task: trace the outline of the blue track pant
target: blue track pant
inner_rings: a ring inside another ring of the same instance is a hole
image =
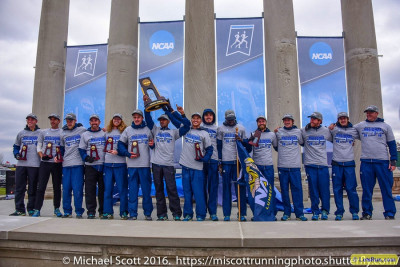
[[[104,208],[103,212],[107,214],[114,214],[113,205],[113,195],[114,183],[116,183],[118,190],[120,198],[120,217],[124,212],[128,212],[128,206],[127,193],[128,189],[127,174],[127,169],[126,165],[124,166],[113,167],[104,165],[104,170],[104,175],[103,173],[105,189],[104,196]]]
[[[355,166],[350,166],[332,165],[332,179],[334,196],[335,202],[337,209],[334,215],[341,215],[345,212],[343,204],[343,189],[345,189],[349,200],[350,212],[352,214],[359,212],[359,199],[356,188],[357,188],[357,184],[355,172]]]
[[[63,175],[62,182],[63,188],[63,193],[62,197],[63,201],[63,209],[64,213],[72,214],[71,197],[73,191],[74,199],[75,213],[81,215],[83,214],[85,208],[82,208],[83,196],[84,174],[84,165],[78,165],[80,166],[63,167]]]
[[[129,191],[128,210],[131,217],[138,217],[138,198],[139,186],[142,188],[143,199],[142,203],[145,216],[150,216],[153,210],[153,206],[151,196],[151,185],[152,181],[149,167],[145,167],[141,168],[128,168],[128,181]]]
[[[301,173],[300,168],[278,168],[278,171],[281,189],[282,199],[284,207],[284,214],[290,217],[291,213],[291,207],[289,193],[289,184],[291,191],[295,215],[297,218],[304,215],[303,208],[304,210],[303,201],[303,195],[301,179]]]
[[[305,168],[308,179],[309,190],[311,202],[311,209],[314,215],[319,215],[321,212],[319,208],[319,203],[321,199],[322,205],[321,210],[325,210],[328,214],[330,210],[330,200],[329,177],[329,171],[327,166],[306,165]]]
[[[213,162],[209,163],[205,163],[204,165],[204,169],[206,177],[205,181],[206,185],[206,190],[208,197],[208,201],[207,205],[209,214],[212,215],[216,215],[217,213],[217,209],[218,189],[219,181],[218,166],[218,162]]]
[[[232,193],[231,188],[233,183],[235,190],[236,196],[238,196],[237,187],[237,164],[223,164],[223,175],[222,173],[223,179],[223,216],[230,216],[232,207]],[[240,195],[240,202],[241,216],[246,216],[247,212],[246,199],[246,185],[239,185]]]
[[[184,201],[183,216],[185,217],[188,215],[193,217],[193,205],[192,201],[193,195],[196,203],[196,217],[204,219],[206,216],[206,205],[204,187],[204,174],[203,170],[197,170],[189,168],[182,166],[182,182],[184,194]]]
[[[376,183],[376,178],[379,184],[382,196],[383,204],[385,212],[384,211],[384,216],[395,216],[396,212],[396,209],[392,194],[393,178],[393,173],[388,169],[389,163],[368,162],[362,161],[360,169],[361,178],[361,182],[363,190],[362,199],[362,203],[363,215],[368,214],[372,216],[373,207],[372,203],[372,199],[373,189]]]

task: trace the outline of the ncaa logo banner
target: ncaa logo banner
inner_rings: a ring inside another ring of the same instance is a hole
[[[77,121],[83,124],[84,126],[89,127],[89,118],[91,114],[98,114],[103,122],[105,114],[106,75],[107,71],[107,44],[101,44],[97,45],[73,46],[67,46],[66,69],[65,91],[64,110],[64,115],[68,113],[75,113],[77,116]]]
[[[323,126],[337,121],[337,113],[344,111],[348,112],[347,99],[347,93],[345,73],[343,37],[297,37],[298,46],[299,74],[301,89],[302,116],[302,125],[305,126],[310,120],[306,117],[316,111],[323,113]]]
[[[234,109],[238,122],[244,126],[249,134],[256,126],[254,122],[258,115],[265,115],[266,101],[264,75],[263,33],[263,27],[262,18],[247,18],[243,19],[216,19],[217,73],[217,113],[218,123],[221,125],[225,119],[224,114],[227,109]]]

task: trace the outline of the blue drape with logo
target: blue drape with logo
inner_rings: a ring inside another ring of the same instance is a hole
[[[77,114],[77,121],[82,123],[84,126],[89,127],[89,117],[93,114],[98,114],[104,127],[105,109],[106,81],[107,65],[107,44],[101,44],[97,45],[73,46],[67,47],[65,89],[64,111],[64,115],[71,112]]]

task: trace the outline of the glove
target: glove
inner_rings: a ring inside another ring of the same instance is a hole
[[[96,160],[92,157],[88,156],[85,158],[85,162],[92,163]]]
[[[18,152],[15,156],[14,155],[15,159],[20,160],[21,157],[19,153]]]
[[[53,157],[47,156],[49,155],[44,155],[43,157],[42,155],[42,160],[46,161],[51,159]]]

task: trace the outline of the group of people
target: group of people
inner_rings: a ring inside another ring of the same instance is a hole
[[[359,220],[359,198],[356,190],[357,186],[353,146],[356,139],[360,140],[362,149],[360,170],[362,189],[362,220],[371,220],[373,212],[372,195],[377,179],[382,193],[385,219],[395,219],[396,208],[392,197],[393,175],[397,158],[396,142],[391,127],[378,117],[379,109],[372,105],[365,108],[366,120],[353,126],[346,111],[337,115],[337,122],[327,127],[322,126],[323,118],[322,113],[314,112],[309,116],[310,122],[302,129],[296,128],[292,114],[285,114],[282,119],[284,126],[271,131],[267,126],[266,116],[257,116],[257,129],[247,138],[244,126],[238,124],[233,110],[226,110],[223,124],[217,127],[215,112],[211,109],[205,109],[202,114],[194,112],[188,120],[181,106],[175,110],[169,105],[165,105],[163,114],[158,119],[160,126],[156,126],[149,111],[133,110],[131,127],[126,125],[121,114],[115,114],[106,127],[101,129],[99,115],[90,115],[90,126],[87,130],[77,121],[74,113],[65,115],[66,125],[59,129],[60,116],[54,113],[49,116],[51,128],[41,131],[37,125],[37,117],[32,113],[26,116],[27,126],[17,135],[14,146],[14,156],[18,161],[16,171],[15,210],[10,216],[26,216],[24,199],[27,183],[28,187],[27,211],[30,216],[39,217],[48,181],[51,173],[54,192],[54,216],[68,218],[72,217],[72,191],[74,199],[75,217],[82,218],[84,212],[83,203],[83,189],[85,189],[85,200],[88,220],[96,218],[96,208],[100,219],[114,219],[113,188],[116,183],[120,198],[119,214],[122,219],[136,220],[138,216],[138,205],[139,187],[142,192],[142,204],[145,220],[152,220],[153,205],[151,195],[152,179],[155,185],[157,218],[161,221],[169,219],[164,190],[164,181],[168,195],[169,208],[175,221],[192,221],[195,217],[197,221],[205,221],[208,210],[210,220],[218,222],[217,207],[219,176],[222,175],[223,187],[222,205],[224,221],[231,221],[232,199],[232,183],[237,181],[237,141],[241,142],[252,157],[259,170],[270,184],[274,186],[273,148],[278,152],[278,172],[284,209],[281,221],[290,220],[292,208],[289,193],[290,186],[295,217],[301,221],[308,221],[304,214],[301,174],[302,156],[300,146],[305,146],[303,163],[307,174],[312,214],[311,220],[327,220],[330,212],[330,187],[326,145],[326,141],[333,142],[332,178],[334,197],[336,205],[335,220],[342,221],[345,210],[343,204],[343,189],[347,192],[352,220]],[[184,204],[182,212],[175,179],[174,157],[175,143],[182,136],[183,142],[179,163],[182,167],[182,182],[184,194]],[[236,195],[240,194],[239,200],[240,212],[239,221],[246,221],[247,202],[254,211],[254,200],[250,199],[249,184],[234,186]],[[272,212],[276,217],[275,197],[272,197]],[[177,129],[169,129],[170,121]],[[193,209],[193,197],[196,203],[195,213]],[[60,209],[61,197],[63,214]]]

